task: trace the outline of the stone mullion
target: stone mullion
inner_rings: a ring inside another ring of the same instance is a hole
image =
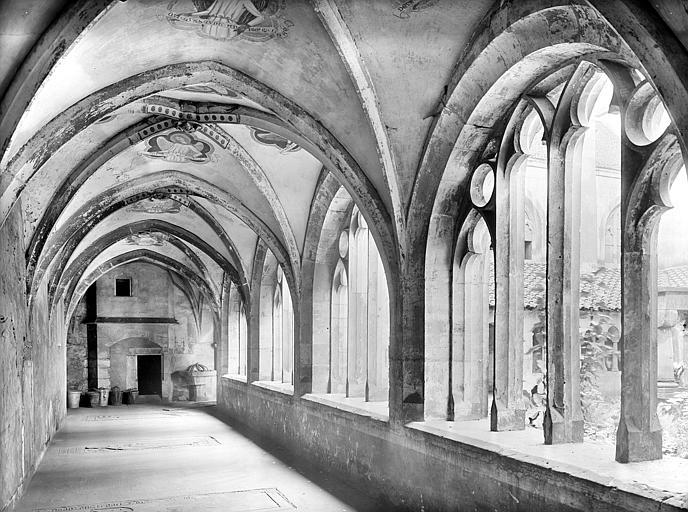
[[[653,165],[645,155],[649,152],[635,146],[626,138],[622,122],[621,182],[622,255],[621,270],[622,279],[621,382],[621,411],[616,440],[616,460],[620,462],[635,462],[662,458],[662,431],[657,415],[657,246],[657,226],[651,226],[657,220],[651,211],[655,205],[648,169]]]
[[[561,136],[565,128],[557,128],[548,145],[548,215],[547,238],[547,373],[548,395],[544,426],[545,444],[583,441],[583,421],[580,406],[579,384],[580,380],[579,339],[578,325],[579,309],[580,245],[580,169],[566,169],[566,153],[569,139]]]
[[[525,408],[522,398],[522,354],[518,357],[523,350],[523,246],[522,226],[523,214],[523,179],[517,167],[518,161],[523,156],[516,153],[514,147],[515,126],[509,126],[502,145],[503,148],[495,174],[496,214],[494,237],[495,281],[495,320],[494,369],[493,398],[490,414],[492,431],[520,430],[525,428]],[[521,364],[517,366],[520,358]]]
[[[481,357],[482,363],[481,376],[480,418],[486,418],[489,412],[489,386],[491,379],[489,375],[490,363],[490,328],[489,285],[489,273],[490,259],[491,255],[488,248],[485,253],[480,255],[480,297],[483,320],[481,328],[481,346],[482,350]],[[522,358],[521,360],[521,369],[522,367]]]
[[[470,299],[470,291],[466,289],[466,267],[467,261],[454,263],[452,290],[452,333],[451,340],[453,348],[451,366],[452,376],[453,420],[465,419],[469,412],[466,397],[466,374],[467,356],[465,351],[466,347],[467,328],[466,321],[466,304]]]
[[[578,328],[579,303],[580,253],[580,169],[571,168],[567,153],[573,132],[573,121],[571,117],[572,98],[577,97],[581,85],[587,81],[589,72],[587,68],[580,69],[570,81],[562,95],[556,110],[546,98],[531,99],[541,117],[547,138],[547,263],[546,316],[547,398],[544,425],[545,444],[552,444],[583,441],[583,421],[580,406],[579,384],[580,380],[580,344]]]
[[[215,368],[219,377],[228,373],[228,351],[229,335],[228,331],[229,327],[229,297],[231,282],[225,277],[223,284],[221,299],[221,307],[219,333],[219,339],[216,343],[215,356]],[[218,377],[218,387],[222,382]]]
[[[374,389],[377,385],[376,376],[377,361],[376,360],[378,339],[377,338],[377,317],[379,297],[377,267],[378,254],[371,234],[368,231],[367,250],[367,275],[368,289],[366,305],[367,316],[366,327],[365,360],[365,390],[364,394],[366,402],[371,400],[371,395],[375,394]]]
[[[510,205],[510,216],[509,285],[509,339],[508,392],[509,402],[517,412],[515,419],[518,423],[511,425],[515,428],[525,428],[525,406],[522,399],[523,383],[523,364],[524,298],[524,267],[525,251],[524,247],[525,231],[525,210],[524,206],[525,190],[525,183],[523,169],[520,163],[517,168],[512,169],[510,179],[511,200]]]
[[[485,312],[483,306],[484,299],[482,285],[482,260],[484,256],[480,254],[472,254],[469,269],[468,267],[471,292],[471,315],[467,320],[471,322],[471,327],[469,343],[471,353],[470,358],[471,392],[471,412],[474,417],[483,417],[483,411],[486,393],[484,387],[484,359],[483,354],[485,346],[484,339]]]

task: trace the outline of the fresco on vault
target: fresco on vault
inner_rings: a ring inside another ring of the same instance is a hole
[[[131,211],[151,213],[162,214],[175,214],[180,212],[181,205],[175,200],[170,198],[154,196],[138,202],[131,206]]]
[[[239,98],[243,96],[221,85],[212,83],[206,83],[204,84],[193,84],[184,86],[178,89],[188,92],[216,94],[233,98]]]
[[[299,145],[275,133],[255,128],[251,128],[251,134],[253,139],[257,142],[261,144],[275,147],[279,149],[281,153],[286,153],[299,151],[301,149]]]
[[[220,40],[228,40],[239,38],[251,41],[266,41],[275,37],[283,38],[287,36],[289,29],[294,24],[280,15],[286,0],[193,0],[194,12],[175,12],[173,9],[178,2],[176,0],[169,3],[166,18],[173,27],[184,30],[194,30],[199,36]]]
[[[146,148],[142,155],[152,158],[158,158],[169,162],[178,163],[205,163],[209,160],[214,148],[208,143],[197,139],[193,134],[178,130],[167,134],[154,136],[147,140]]]
[[[149,232],[142,232],[140,233],[134,233],[126,237],[125,241],[127,245],[134,245],[144,247],[158,246],[162,246],[166,239],[165,235],[161,233]]]
[[[394,15],[402,19],[409,19],[413,13],[422,11],[436,4],[440,0],[397,0],[396,3],[397,6]]]

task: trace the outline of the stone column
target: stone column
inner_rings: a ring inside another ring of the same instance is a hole
[[[388,369],[385,363],[386,352],[385,348],[389,342],[389,317],[387,285],[379,253],[371,234],[369,232],[368,249],[368,299],[367,350],[366,401],[383,401],[388,399]]]
[[[239,362],[240,314],[240,309],[241,305],[238,291],[235,285],[233,285],[228,296],[229,307],[228,318],[228,352],[227,361],[228,373],[233,375],[238,373]]]
[[[254,267],[252,270],[252,274],[250,286],[250,304],[247,310],[248,320],[246,372],[247,382],[250,383],[259,380],[263,363],[260,356],[262,330],[264,326],[262,307],[262,280],[265,251],[263,249],[259,257],[254,257]]]
[[[564,118],[555,123],[548,147],[548,202],[547,257],[547,402],[543,427],[546,444],[573,442],[582,442],[584,429],[580,400],[580,343],[579,334],[581,181],[581,174],[575,152],[580,152],[582,146],[570,143],[569,104],[563,96],[558,111]]]
[[[282,304],[283,308],[282,317],[282,383],[294,383],[294,358],[295,338],[295,314],[290,290],[286,282],[286,278],[283,278],[283,287]]]
[[[481,310],[481,322],[478,341],[479,347],[477,351],[480,359],[478,370],[478,385],[477,394],[479,408],[477,412],[482,419],[488,416],[489,408],[488,396],[490,391],[488,388],[491,378],[488,372],[490,366],[490,331],[491,315],[489,303],[489,269],[493,256],[488,247],[485,253],[479,255],[480,261],[479,273],[476,277],[478,281],[477,285]]]
[[[382,401],[389,401],[389,358],[390,326],[389,319],[390,315],[388,286],[386,276],[382,262],[379,255],[377,259],[378,270],[377,277],[378,299],[376,315],[378,319],[376,336],[379,341],[376,345],[376,350],[375,359],[376,363],[374,375],[375,375],[376,384],[371,395],[371,400]]]
[[[452,324],[451,341],[452,345],[451,356],[451,420],[460,420],[471,419],[471,407],[469,399],[470,384],[470,353],[468,340],[470,332],[469,320],[472,288],[467,285],[467,269],[470,265],[470,260],[473,255],[469,254],[462,257],[455,253],[452,276],[451,306],[452,310],[451,319]]]
[[[632,462],[658,459],[662,458],[662,431],[657,415],[657,375],[658,367],[657,352],[658,314],[657,301],[657,231],[655,223],[659,217],[649,214],[655,207],[656,196],[651,184],[654,164],[643,148],[636,147],[627,139],[622,121],[621,187],[622,249],[622,332],[620,345],[622,370],[621,377],[621,410],[616,442],[616,460],[620,462]]]
[[[218,377],[217,381],[219,387],[221,384],[221,376],[228,373],[228,355],[229,333],[229,310],[230,304],[229,297],[231,284],[227,278],[224,283],[221,298],[221,304],[219,334],[219,338],[216,342],[215,353],[215,368],[218,373]]]
[[[367,228],[354,226],[350,235],[350,260],[349,312],[348,337],[347,382],[347,397],[361,397],[365,396],[367,359],[366,355],[368,322],[368,313],[367,309],[368,303],[368,235]]]
[[[662,433],[657,414],[657,296],[656,292],[657,278],[657,262],[656,253],[647,251],[641,246],[633,247],[625,232],[622,242],[622,280],[623,296],[621,353],[622,361],[621,388],[621,413],[617,436],[616,460],[620,462],[631,462],[658,459],[662,457]],[[656,234],[653,241],[656,247]]]
[[[426,252],[424,301],[425,309],[425,356],[424,360],[425,388],[425,419],[454,419],[453,413],[455,400],[451,388],[456,382],[449,372],[456,367],[454,362],[449,360],[456,355],[450,344],[454,342],[452,332],[464,328],[456,324],[463,321],[463,314],[452,313],[452,308],[462,311],[462,306],[456,306],[456,286],[451,282],[456,280],[456,276],[452,269],[452,246],[453,226],[448,216],[438,216],[432,219],[428,241],[429,246]],[[454,298],[449,297],[454,292]]]
[[[515,155],[510,151],[495,173],[496,212],[495,251],[495,333],[493,401],[490,414],[492,431],[520,430],[525,428],[525,405],[522,398],[523,362],[523,271],[524,249],[523,242],[524,214],[523,205],[524,183],[519,167],[519,161],[524,155]],[[505,139],[504,146],[513,147],[513,133]]]
[[[347,371],[347,355],[348,287],[346,280],[346,274],[342,270],[342,274],[338,276],[339,282],[333,286],[331,304],[330,333],[330,350],[329,357],[330,362],[329,369],[328,388],[327,392],[332,393],[342,394],[346,392]]]

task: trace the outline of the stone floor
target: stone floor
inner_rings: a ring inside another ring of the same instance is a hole
[[[47,511],[167,512],[214,511],[231,512],[289,510],[316,511],[370,511],[387,510],[384,505],[328,475],[307,467],[302,467],[281,448],[264,444],[259,445],[217,418],[215,406],[194,407],[175,405],[138,404],[130,406],[70,410],[65,425],[55,437],[17,509],[21,511]]]

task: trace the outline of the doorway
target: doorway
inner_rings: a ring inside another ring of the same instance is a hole
[[[137,355],[137,374],[139,395],[162,395],[162,368],[161,364],[162,360],[160,355]]]

